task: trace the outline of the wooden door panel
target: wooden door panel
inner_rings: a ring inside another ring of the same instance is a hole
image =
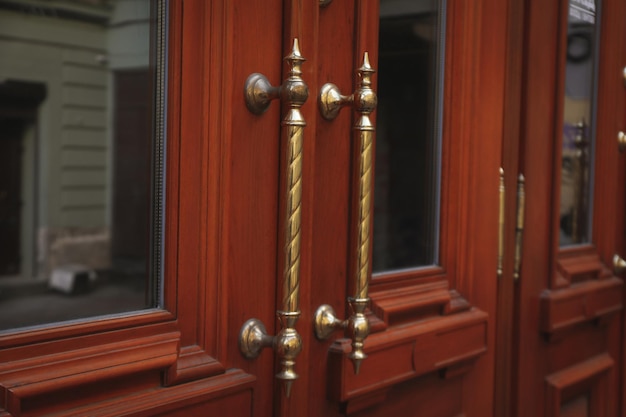
[[[616,371],[614,361],[606,354],[601,354],[578,364],[553,373],[546,377],[546,416],[564,417],[569,416],[612,416],[609,399],[609,374]]]

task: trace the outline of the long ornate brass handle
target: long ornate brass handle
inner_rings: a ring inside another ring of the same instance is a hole
[[[517,215],[516,224],[515,247],[514,270],[513,276],[515,280],[519,280],[522,260],[522,254],[523,236],[525,221],[525,200],[526,196],[525,191],[525,178],[523,174],[520,174],[518,178],[517,201]]]
[[[497,270],[497,275],[500,279],[503,275],[504,251],[505,225],[505,201],[506,193],[504,171],[502,167],[500,167],[499,172],[499,218],[498,223],[499,227],[498,236],[498,247]]]
[[[325,119],[332,120],[337,116],[342,106],[353,104],[358,116],[354,129],[360,142],[359,183],[359,199],[358,230],[356,251],[355,280],[355,296],[347,298],[352,313],[347,320],[341,320],[337,318],[334,309],[329,305],[322,305],[317,309],[314,320],[316,336],[320,339],[327,339],[333,331],[340,328],[346,329],[349,336],[352,340],[352,351],[349,358],[353,361],[355,374],[359,373],[361,361],[367,357],[363,350],[364,340],[369,334],[369,323],[365,315],[365,310],[370,300],[368,296],[370,258],[370,247],[371,235],[370,230],[372,203],[372,171],[374,126],[371,121],[369,116],[375,110],[377,103],[377,97],[371,86],[371,75],[375,72],[370,66],[368,53],[365,52],[362,65],[357,71],[360,80],[355,93],[349,96],[342,95],[337,86],[330,83],[324,85],[320,92],[319,100],[320,112]]]
[[[272,87],[264,75],[256,73],[247,78],[245,89],[245,98],[248,109],[255,114],[262,114],[268,107],[272,99],[279,98],[288,105],[288,110],[282,122],[284,137],[288,142],[285,156],[286,176],[285,245],[285,261],[282,285],[282,309],[276,312],[281,325],[281,331],[275,336],[268,335],[262,322],[257,319],[250,319],[243,326],[240,332],[239,344],[240,350],[246,358],[256,358],[264,347],[273,347],[281,363],[281,371],[275,376],[284,382],[287,397],[289,397],[292,383],[299,376],[294,372],[295,359],[301,350],[303,341],[294,326],[300,316],[299,303],[300,241],[301,219],[302,165],[303,137],[305,122],[300,109],[308,97],[308,87],[301,77],[301,65],[305,59],[301,56],[297,39],[294,39],[292,53],[285,58],[290,67],[289,75],[280,87]]]

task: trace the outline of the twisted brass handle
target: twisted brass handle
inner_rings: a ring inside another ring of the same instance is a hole
[[[346,329],[349,336],[352,340],[352,351],[349,357],[353,362],[355,374],[359,373],[361,361],[367,357],[363,350],[364,340],[369,334],[369,323],[365,315],[365,310],[369,302],[368,292],[369,280],[371,234],[370,230],[372,203],[372,170],[374,127],[369,116],[375,110],[377,103],[377,97],[371,86],[371,76],[375,72],[370,66],[368,53],[365,52],[362,65],[357,71],[360,79],[355,93],[349,96],[342,95],[337,86],[330,83],[324,85],[320,91],[319,102],[320,111],[323,117],[328,120],[334,119],[344,105],[353,105],[358,116],[354,129],[360,143],[359,180],[359,205],[355,271],[356,275],[355,296],[347,298],[352,312],[347,320],[338,320],[331,305],[321,305],[316,312],[314,321],[316,336],[320,339],[327,339],[333,331],[340,328]]]
[[[295,38],[292,51],[285,59],[291,67],[288,77],[280,87],[273,87],[264,75],[256,73],[248,77],[244,93],[247,107],[253,114],[261,114],[266,111],[272,99],[281,98],[289,108],[282,122],[284,137],[287,142],[286,165],[285,262],[282,286],[282,309],[276,312],[282,328],[276,336],[269,336],[262,322],[257,319],[250,319],[243,326],[240,332],[239,343],[240,350],[246,358],[256,358],[264,347],[272,347],[279,358],[282,370],[275,376],[284,382],[287,397],[289,398],[292,382],[299,377],[294,371],[295,359],[302,348],[302,342],[295,325],[300,315],[299,304],[300,241],[301,219],[302,169],[303,134],[306,123],[300,109],[308,97],[308,87],[301,77],[301,65],[305,59],[301,56],[297,38]]]

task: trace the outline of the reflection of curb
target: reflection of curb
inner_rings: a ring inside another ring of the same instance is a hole
[[[67,265],[56,268],[53,270],[48,284],[49,288],[68,294],[76,294],[89,292],[94,287],[97,276],[95,271],[83,265]]]
[[[36,279],[25,279],[21,277],[9,278],[2,277],[0,280],[0,299],[9,299],[22,296],[28,296],[46,293],[48,290],[48,284],[46,280]]]

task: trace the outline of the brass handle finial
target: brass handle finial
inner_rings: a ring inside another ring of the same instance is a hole
[[[359,373],[361,361],[367,357],[363,349],[364,340],[369,334],[369,323],[365,315],[365,310],[370,300],[368,296],[370,260],[370,249],[371,235],[370,230],[372,203],[372,179],[373,137],[375,129],[369,117],[376,107],[377,103],[377,97],[371,86],[371,76],[375,72],[370,66],[368,53],[365,52],[362,65],[357,71],[359,78],[358,86],[354,94],[347,96],[342,95],[337,86],[330,83],[324,85],[320,91],[319,100],[319,106],[322,116],[327,120],[332,120],[337,116],[341,108],[346,105],[353,105],[358,117],[354,127],[360,146],[359,175],[359,205],[357,239],[356,245],[355,286],[355,296],[347,298],[352,313],[347,320],[339,320],[331,306],[327,305],[320,306],[315,315],[315,334],[320,339],[326,339],[338,328],[346,329],[348,335],[352,340],[352,351],[349,357],[353,361],[355,374]]]
[[[262,322],[257,319],[249,319],[240,330],[239,347],[243,355],[248,358],[255,358],[264,347],[273,347],[281,363],[281,369],[276,377],[284,382],[286,395],[289,398],[293,381],[299,377],[294,370],[295,360],[302,348],[302,339],[294,327],[300,315],[299,305],[300,249],[303,135],[306,124],[300,109],[308,97],[308,88],[301,76],[301,66],[305,59],[301,56],[298,41],[296,37],[290,54],[285,58],[290,68],[288,76],[280,87],[273,87],[264,75],[256,73],[248,77],[244,92],[244,97],[248,108],[252,113],[260,115],[265,112],[273,99],[279,98],[288,105],[288,109],[281,123],[284,129],[283,140],[287,141],[285,160],[286,174],[285,243],[285,260],[282,284],[282,309],[276,312],[281,325],[281,331],[275,336],[268,335]]]

